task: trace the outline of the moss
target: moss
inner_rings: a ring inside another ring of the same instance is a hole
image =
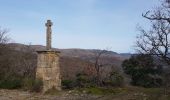
[[[127,89],[119,88],[111,88],[97,87],[90,87],[88,88],[79,88],[75,90],[77,90],[81,93],[84,92],[88,94],[97,95],[114,95],[125,92],[126,90]]]

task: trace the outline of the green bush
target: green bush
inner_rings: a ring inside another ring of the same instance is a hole
[[[118,73],[119,72],[113,71],[112,71],[109,76],[109,77],[104,80],[104,85],[107,86],[122,86],[124,82],[124,80],[123,76]]]
[[[22,82],[22,87],[24,90],[28,90],[34,92],[40,92],[42,89],[43,83],[41,79],[25,78],[24,78]]]
[[[90,80],[88,76],[86,74],[82,73],[78,73],[76,76],[76,79],[74,80],[68,80],[70,79],[66,80],[62,80],[62,88],[65,89],[71,89],[77,87],[81,88],[88,87],[94,87],[97,85],[93,82],[95,81]]]
[[[33,85],[31,89],[31,91],[36,92],[41,92],[43,88],[43,83],[42,79],[36,79],[33,84]]]
[[[154,58],[150,55],[147,55],[141,54],[139,55],[135,55],[130,58],[131,59],[125,60],[122,64],[122,65],[124,72],[132,77],[132,82],[131,80],[132,85],[147,87],[160,87],[162,84],[162,66],[160,65],[155,64]]]
[[[74,82],[71,80],[62,80],[62,88],[65,89],[72,89],[74,86]]]
[[[87,75],[83,73],[78,73],[76,76],[76,85],[79,87],[89,87],[90,85],[91,84],[89,79]]]
[[[114,71],[110,73],[110,78],[112,87],[113,86],[122,86],[124,81],[124,79],[122,75],[121,76],[118,72],[114,72]]]
[[[21,88],[21,83],[22,83],[21,79],[14,78],[16,79],[12,78],[14,79],[5,79],[0,81],[0,88],[7,89],[16,89]]]
[[[35,80],[36,79],[30,78],[24,78],[22,81],[22,88],[25,90],[31,90],[34,84]]]

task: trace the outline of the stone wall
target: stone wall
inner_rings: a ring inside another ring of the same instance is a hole
[[[36,52],[38,53],[38,60],[37,65],[36,78],[38,78],[42,79],[43,83],[43,92],[45,92],[50,89],[52,88],[56,88],[57,90],[61,90],[61,80],[60,73],[59,58],[59,52],[55,51],[40,51]]]

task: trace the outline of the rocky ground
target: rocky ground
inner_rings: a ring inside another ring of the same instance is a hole
[[[118,89],[115,90],[119,92],[114,92],[111,94],[101,94],[99,95],[100,91],[99,93],[96,91],[97,94],[90,94],[83,90],[82,92],[78,92],[74,90],[60,91],[61,92],[51,91],[51,92],[46,94],[38,93],[34,93],[21,90],[12,90],[0,89],[0,100],[170,100],[170,95],[163,95],[162,93],[162,89],[158,89],[152,88],[154,89],[136,88],[128,88],[124,89]]]
[[[59,94],[55,95],[44,94],[38,93],[32,93],[24,91],[18,90],[7,90],[3,89],[1,90],[0,91],[0,100],[97,100],[97,99],[101,97],[99,96],[92,96],[84,95],[74,94],[74,95],[69,92],[70,91],[66,92],[63,92]]]

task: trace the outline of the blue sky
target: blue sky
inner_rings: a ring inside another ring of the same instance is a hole
[[[140,24],[142,26],[149,26],[147,20],[142,17],[142,13],[153,8],[159,4],[158,0],[0,0],[0,11],[1,9],[0,18],[0,25],[2,28],[6,28],[10,29],[9,35],[13,40],[13,42],[28,44],[30,43],[34,45],[45,45],[46,40],[45,39],[45,23],[47,19],[51,19],[53,23],[53,39],[52,46],[58,48],[72,48],[95,49],[102,49],[109,48],[113,51],[120,53],[125,53],[133,52],[133,47],[135,40],[136,35],[139,33],[136,29],[137,24]]]

